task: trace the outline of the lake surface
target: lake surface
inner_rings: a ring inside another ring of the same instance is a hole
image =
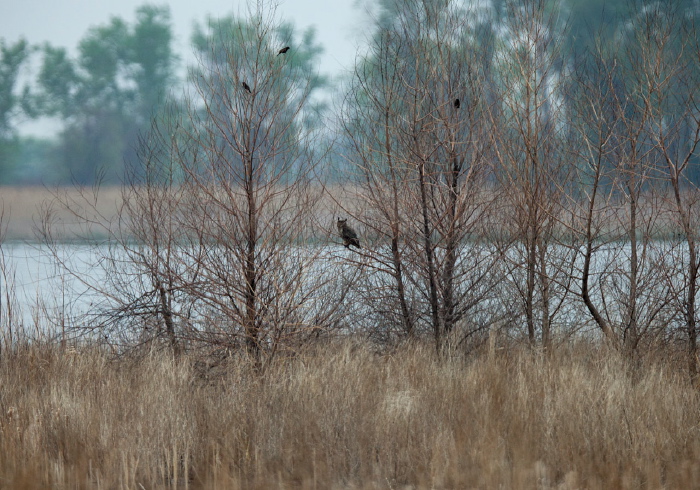
[[[55,258],[45,246],[31,242],[9,241],[2,244],[0,259],[0,329],[7,329],[10,324],[15,331],[24,328],[29,334],[44,333],[59,335],[65,329],[84,321],[84,314],[97,310],[94,306],[105,300],[86,285],[83,280],[98,284],[106,279],[104,268],[97,263],[100,245],[67,243],[60,245],[56,251],[59,259],[69,263],[72,274],[56,263]],[[628,243],[610,243],[598,251],[594,258],[592,284],[595,280],[596,272],[606,271],[616,277],[613,282],[623,281],[615,286],[624,290],[624,276],[630,249]],[[646,259],[655,262],[670,262],[662,266],[668,274],[675,263],[687,253],[682,243],[670,242],[657,242],[654,246],[655,252]],[[571,302],[567,301],[570,312],[563,315],[574,323],[579,323],[587,314],[580,299],[574,295]],[[332,245],[332,255],[326,265],[343,263],[346,250]],[[507,277],[516,282],[523,280],[509,274]],[[664,276],[672,282],[678,281],[671,274]],[[610,289],[602,284],[594,285],[599,288]],[[511,263],[517,263],[516,257],[511,257]],[[365,269],[363,274],[372,273]]]
[[[91,303],[94,299],[86,286],[74,275],[69,274],[57,264],[47,248],[37,243],[19,242],[10,241],[2,244],[2,259],[0,271],[0,326],[5,327],[10,321],[14,329],[23,328],[30,332],[39,329],[44,332],[61,328],[89,310]],[[61,245],[58,251],[62,260],[70,260],[77,274],[98,279],[103,270],[89,266],[92,255],[91,247],[72,244]]]

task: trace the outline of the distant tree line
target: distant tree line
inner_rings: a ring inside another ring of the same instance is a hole
[[[99,180],[109,183],[123,182],[126,168],[134,162],[139,138],[164,106],[165,96],[192,87],[191,80],[178,80],[180,58],[173,48],[173,35],[169,7],[144,5],[136,9],[133,23],[114,17],[107,24],[90,28],[79,44],[76,56],[72,57],[66,49],[49,45],[33,46],[23,39],[9,45],[0,39],[0,185],[17,184],[63,184],[74,182],[85,184]],[[655,1],[608,2],[601,0],[569,0],[559,4],[551,1],[543,2],[542,9],[557,13],[550,26],[561,40],[561,55],[557,58],[562,67],[574,68],[586,54],[624,39],[625,28]],[[523,2],[496,0],[487,14],[475,19],[475,42],[464,46],[465,50],[478,50],[477,60],[495,60],[501,34],[496,27],[506,21],[508,9]],[[210,39],[206,31],[215,25],[232,27],[235,23],[233,16],[209,20],[208,26],[197,28],[192,37],[192,46],[199,57],[217,57],[221,40]],[[28,120],[47,117],[59,122],[60,130],[56,138],[47,139],[19,136],[17,126]],[[307,31],[300,41],[294,63],[310,68],[316,62],[321,47],[314,44],[312,31]],[[387,26],[394,18],[400,17],[403,9],[386,0],[377,5],[378,24]],[[324,107],[317,105],[307,112],[307,123],[317,123],[324,113]],[[673,4],[681,11],[692,12],[697,8],[691,0],[682,0]],[[335,162],[332,170],[339,179],[345,162],[335,153]],[[28,73],[29,64],[40,66],[27,80],[19,74]],[[315,82],[319,88],[328,82],[318,75]],[[286,24],[279,28],[291,35],[293,26]]]
[[[2,67],[4,72],[12,73],[2,87],[2,96],[9,100],[2,108],[4,123],[1,145],[5,152],[11,152],[11,156],[3,160],[0,176],[0,183],[92,183],[100,176],[109,182],[117,182],[123,176],[124,162],[132,160],[140,132],[147,128],[168,92],[176,82],[177,57],[173,50],[173,37],[168,8],[145,5],[136,9],[136,19],[132,25],[115,16],[105,25],[90,28],[78,45],[77,56],[73,59],[65,48],[48,45],[30,46],[23,40],[3,49]],[[56,141],[17,137],[15,128],[18,121],[49,116],[60,121],[61,128]],[[40,59],[38,72],[20,89],[16,87],[20,68],[36,58]]]
[[[25,184],[60,184],[123,183],[129,166],[135,162],[139,139],[149,128],[153,119],[163,111],[167,95],[172,100],[182,100],[189,81],[177,79],[181,61],[175,50],[170,12],[167,6],[144,5],[137,8],[133,24],[114,16],[107,24],[90,28],[79,43],[76,57],[72,57],[66,48],[48,45],[32,46],[25,39],[9,45],[0,39],[0,185]],[[234,25],[233,16],[209,20],[205,26],[196,26],[191,40],[196,56],[203,59],[218,56],[210,47],[221,44],[222,39],[210,39],[221,27]],[[56,139],[21,137],[16,129],[20,123],[47,117],[59,123],[60,129]],[[302,67],[315,61],[321,49],[313,42],[313,30],[308,30],[301,41],[302,46],[294,60]],[[20,74],[27,73],[34,60],[39,67],[28,80]],[[294,30],[290,23],[279,27],[289,38]],[[319,75],[315,77],[317,87],[323,85],[325,79]],[[171,117],[174,105],[169,105]]]

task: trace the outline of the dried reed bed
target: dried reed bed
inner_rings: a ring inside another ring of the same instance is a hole
[[[51,231],[56,239],[72,239],[76,236],[102,238],[106,235],[106,227],[117,218],[123,204],[124,192],[139,192],[139,188],[134,187],[127,189],[117,186],[103,186],[99,188],[84,188],[68,187],[48,188],[36,186],[0,186],[0,223],[5,239],[20,240],[31,240],[35,238],[35,230],[41,227],[41,221],[48,218],[51,224]],[[341,201],[356,202],[355,190],[350,186],[333,186],[314,188],[314,192],[324,192],[324,198],[315,204],[314,211],[315,220],[331,230],[335,230],[335,216],[339,213],[345,215],[349,212],[358,212],[356,203],[340,208],[337,202]],[[285,198],[281,193],[276,199],[281,200]],[[123,233],[129,234],[129,229],[121,229]],[[225,200],[225,196],[219,196],[213,191],[214,196],[220,197]]]
[[[32,240],[35,236],[35,230],[46,216],[46,212],[50,209],[51,213],[50,219],[55,233],[70,238],[74,234],[84,230],[84,220],[77,218],[75,213],[68,211],[58,204],[56,197],[71,203],[75,212],[103,224],[114,218],[122,201],[122,189],[118,186],[109,186],[103,187],[95,194],[92,189],[88,189],[81,193],[78,189],[72,187],[56,188],[48,188],[36,186],[20,187],[0,186],[0,207],[3,211],[2,224],[6,229],[5,238]],[[83,199],[86,195],[89,199],[89,206]]]
[[[118,186],[102,186],[99,190],[90,188],[80,190],[74,187],[48,188],[35,186],[15,187],[0,186],[0,210],[2,214],[0,221],[6,232],[4,238],[31,240],[35,238],[35,229],[46,216],[46,210],[51,210],[52,233],[58,238],[71,238],[95,234],[102,238],[106,230],[99,228],[116,219],[123,202],[123,189]],[[315,204],[313,215],[316,222],[334,232],[336,216],[361,218],[367,211],[364,206],[368,197],[362,195],[362,190],[353,185],[333,185],[323,186],[324,198]],[[674,221],[670,202],[671,196],[652,197],[644,196],[641,202],[645,209],[658,211],[656,235],[662,238],[678,234],[678,225]],[[502,210],[487,217],[488,227],[495,234],[504,233],[503,224],[508,222]],[[611,224],[614,217],[624,220],[627,210],[617,202],[606,209],[606,218]],[[489,201],[494,190],[488,187],[483,189],[482,201]],[[77,215],[85,217],[98,226],[93,226],[86,232],[86,222]],[[65,208],[66,203],[70,203],[71,211]]]
[[[280,360],[260,377],[245,360],[232,360],[215,375],[187,356],[177,361],[158,353],[137,360],[113,360],[98,350],[60,351],[54,348],[34,347],[3,356],[0,365],[0,488],[602,488],[691,488],[700,482],[700,399],[683,374],[662,360],[649,361],[634,373],[618,356],[594,346],[574,346],[547,357],[518,348],[438,361],[430,347],[417,345],[378,355],[367,345],[352,342],[309,349],[293,359]]]

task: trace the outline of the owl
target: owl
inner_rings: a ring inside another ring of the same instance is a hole
[[[361,248],[357,234],[347,223],[347,219],[342,219],[338,218],[337,222],[337,226],[339,234],[342,240],[345,247],[348,248],[351,246],[354,246],[361,250]]]

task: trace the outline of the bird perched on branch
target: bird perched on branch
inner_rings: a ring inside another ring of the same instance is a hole
[[[460,102],[459,98],[456,98],[454,101],[454,107],[458,109],[459,107],[460,109]]]
[[[250,88],[246,82],[242,82],[242,85],[245,90],[250,93],[252,93]]]
[[[278,55],[281,54],[287,53],[288,50],[289,52],[290,46],[286,46],[279,50]]]
[[[351,246],[354,246],[361,250],[361,248],[357,234],[347,223],[347,219],[342,219],[338,218],[337,222],[337,226],[339,234],[342,240],[345,247],[348,248]]]

